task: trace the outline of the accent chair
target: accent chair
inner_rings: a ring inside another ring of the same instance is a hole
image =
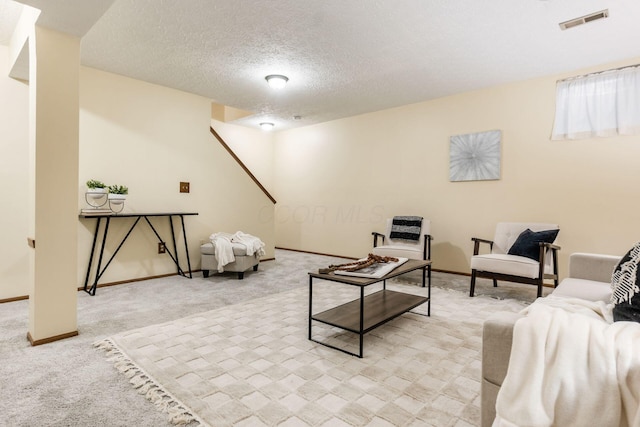
[[[497,280],[528,284],[537,286],[537,296],[541,297],[544,280],[553,280],[554,287],[558,287],[558,277],[557,254],[561,248],[554,243],[560,227],[556,224],[544,223],[523,223],[501,222],[496,225],[493,240],[489,240],[473,237],[474,249],[470,264],[471,268],[470,297],[474,296],[476,277],[493,279],[493,286],[497,287]],[[490,253],[480,255],[480,244],[488,245]]]
[[[431,223],[430,220],[422,219],[418,239],[414,241],[406,239],[396,238],[392,238],[393,218],[388,218],[386,222],[386,228],[385,233],[372,232],[373,240],[373,246],[372,253],[381,256],[400,257],[418,260],[431,260],[431,241],[433,238],[430,234]],[[431,264],[427,268],[427,275],[429,286],[431,283]]]

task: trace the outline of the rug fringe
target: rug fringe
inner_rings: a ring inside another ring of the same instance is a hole
[[[166,391],[152,378],[148,375],[131,360],[111,339],[108,338],[94,343],[93,346],[106,352],[107,361],[112,362],[115,368],[127,378],[132,386],[149,401],[155,405],[158,410],[167,413],[170,422],[175,425],[184,425],[195,423],[194,426],[205,426],[206,424],[176,398]]]

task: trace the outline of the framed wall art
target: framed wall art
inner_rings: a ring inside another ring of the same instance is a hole
[[[496,180],[500,179],[501,147],[501,130],[488,131],[454,136],[450,137],[450,181],[466,181],[489,180]]]

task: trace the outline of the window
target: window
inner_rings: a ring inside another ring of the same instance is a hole
[[[595,137],[608,137],[618,135],[640,134],[640,66],[633,66],[624,68],[562,80],[557,83],[556,96],[556,110],[554,126],[552,136],[553,140],[586,138]]]

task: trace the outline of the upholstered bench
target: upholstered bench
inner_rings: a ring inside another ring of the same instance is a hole
[[[243,279],[245,270],[246,271],[253,268],[253,271],[258,271],[259,257],[257,253],[248,257],[247,253],[247,249],[245,245],[237,243],[232,243],[232,247],[235,260],[234,262],[224,265],[223,269],[227,272],[237,272],[239,280]],[[200,249],[201,253],[201,268],[203,273],[203,277],[208,277],[211,271],[215,272],[218,271],[218,261],[215,256],[215,250],[214,245],[210,242],[202,244]]]

